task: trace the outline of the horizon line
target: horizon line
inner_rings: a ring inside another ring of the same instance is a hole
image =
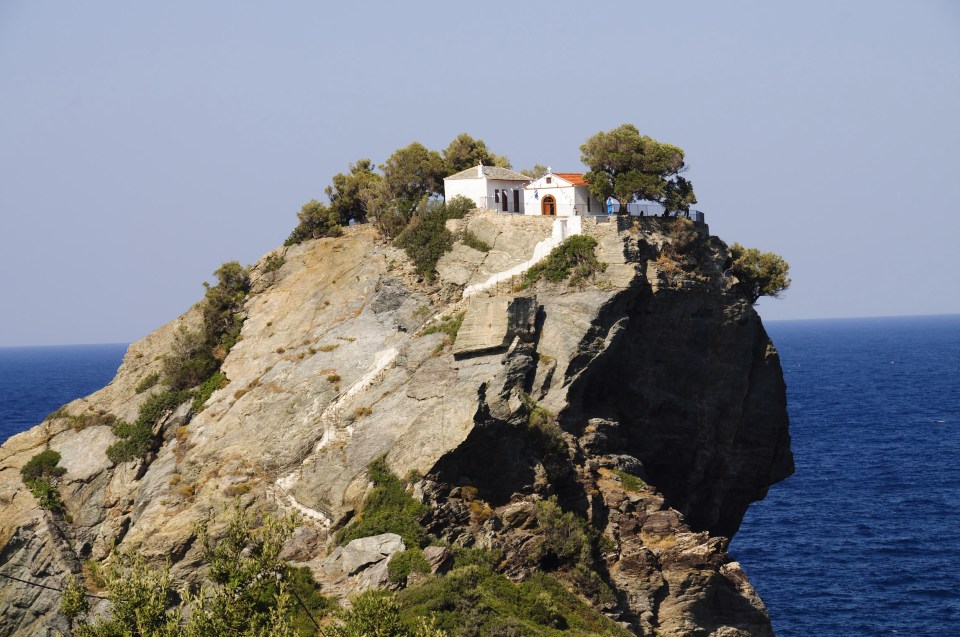
[[[960,312],[947,312],[943,313],[921,314],[855,316],[837,317],[790,318],[764,319],[761,315],[761,320],[765,323],[794,322],[807,321],[833,321],[879,319],[929,318],[960,316]],[[84,347],[107,346],[128,346],[144,338],[154,332],[150,333],[133,341],[125,342],[121,341],[107,342],[65,343],[37,344],[9,345],[0,344],[0,349],[16,349],[58,347]]]

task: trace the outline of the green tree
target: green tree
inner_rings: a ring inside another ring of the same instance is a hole
[[[696,202],[691,183],[678,175],[685,167],[683,150],[676,146],[659,142],[647,136],[641,136],[639,130],[631,124],[625,124],[610,131],[598,133],[588,139],[581,147],[581,159],[590,169],[585,175],[592,194],[601,200],[611,197],[617,198],[624,210],[627,203],[637,200],[648,200],[663,203],[666,209],[666,213],[689,210],[689,205]]]
[[[456,173],[479,164],[508,168],[512,167],[506,156],[499,156],[489,151],[484,141],[479,139],[475,139],[466,133],[460,133],[448,146],[443,152],[447,175]]]
[[[533,179],[537,179],[545,175],[549,172],[549,167],[544,165],[538,164],[533,164],[535,165],[531,168],[519,170],[520,173]]]
[[[341,236],[342,229],[340,224],[341,220],[339,212],[316,200],[312,200],[303,205],[298,215],[299,223],[291,233],[284,245],[288,246],[297,244],[310,239]]]
[[[236,342],[243,324],[242,306],[250,287],[249,274],[245,268],[235,261],[223,263],[214,273],[218,278],[218,283],[213,286],[205,283],[206,292],[201,307],[203,320],[199,330],[193,331],[183,328],[177,333],[173,349],[164,361],[165,382],[173,389],[186,389],[200,384],[217,372],[219,366]]]
[[[394,152],[380,168],[383,172],[383,179],[392,202],[408,220],[424,198],[442,193],[443,179],[446,175],[446,163],[438,152],[429,150],[417,141]]]
[[[348,225],[351,220],[362,222],[366,220],[368,215],[366,193],[377,186],[382,179],[380,175],[374,172],[374,166],[370,159],[361,159],[354,164],[350,164],[348,173],[337,173],[332,179],[332,184],[324,190],[330,201],[329,211],[336,216],[340,225]]]
[[[738,286],[747,296],[751,303],[756,303],[761,296],[769,296],[775,298],[779,298],[792,282],[789,276],[789,264],[780,256],[771,252],[764,253],[754,248],[746,248],[735,242],[731,247],[731,264],[728,271],[739,279]]]

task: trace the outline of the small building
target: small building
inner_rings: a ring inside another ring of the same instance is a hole
[[[584,173],[549,173],[533,181],[524,186],[524,214],[568,217],[575,216],[606,214],[606,209],[600,200],[590,193],[588,185],[584,180]]]
[[[523,185],[530,181],[529,177],[506,168],[481,165],[459,172],[444,179],[444,196],[447,201],[458,195],[465,196],[474,201],[478,207],[513,213],[523,213],[525,198],[523,192]]]

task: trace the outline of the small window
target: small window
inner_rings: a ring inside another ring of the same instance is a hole
[[[588,213],[591,212],[591,198],[588,194],[587,199],[587,211]]]
[[[498,203],[500,202],[500,191],[499,189],[495,189],[495,202]]]
[[[552,177],[546,177],[546,183],[548,184],[552,183]]]

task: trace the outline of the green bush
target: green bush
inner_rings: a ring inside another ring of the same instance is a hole
[[[86,606],[76,598],[84,592],[75,583],[67,587],[61,606],[71,623],[75,637],[116,637],[121,635],[172,636],[235,635],[239,637],[291,637],[317,634],[316,628],[292,597],[300,599],[316,619],[329,611],[331,603],[319,596],[311,576],[302,570],[289,568],[279,557],[284,542],[295,526],[290,518],[278,520],[268,517],[255,530],[253,517],[238,508],[229,521],[225,536],[216,541],[201,524],[197,531],[204,548],[205,580],[198,588],[174,591],[169,565],[159,569],[151,569],[141,556],[119,555],[105,573],[105,583],[111,606],[109,613],[99,613],[94,624],[83,618]]]
[[[112,424],[113,432],[119,440],[108,447],[106,453],[111,462],[118,464],[144,457],[156,448],[158,442],[153,432],[155,425],[165,416],[191,398],[191,393],[183,390],[179,391],[168,390],[148,397],[139,410],[138,417],[134,423],[118,420]]]
[[[274,252],[267,256],[263,270],[266,273],[271,273],[281,269],[285,262],[285,255],[281,252]]]
[[[207,290],[201,304],[202,324],[196,332],[181,328],[177,335],[173,350],[164,360],[165,384],[176,390],[191,388],[201,384],[215,374],[238,338],[243,324],[243,303],[250,288],[249,273],[237,261],[225,263],[213,273],[219,278],[215,286],[204,284]]]
[[[647,486],[645,482],[640,478],[620,469],[613,469],[613,473],[618,476],[624,489],[628,491],[639,491]]]
[[[401,590],[395,598],[399,604],[401,617],[407,625],[416,618],[432,615],[438,628],[452,635],[491,635],[496,634],[560,636],[614,635],[626,637],[630,634],[567,590],[561,582],[545,574],[536,573],[523,582],[515,583],[484,565],[472,564],[464,567],[456,567],[447,574],[431,577],[421,584]]]
[[[136,393],[140,394],[154,386],[160,379],[160,372],[153,372],[147,376],[139,383],[135,389]]]
[[[431,200],[420,206],[405,229],[396,237],[395,244],[404,250],[413,262],[417,273],[431,280],[435,277],[435,267],[442,255],[452,247],[455,238],[446,228],[445,223],[449,217],[447,208],[443,203]]]
[[[424,556],[422,549],[418,547],[414,547],[401,552],[394,553],[388,564],[388,573],[390,581],[397,583],[402,583],[406,581],[408,575],[413,572],[422,573],[430,573],[430,566]]]
[[[489,252],[493,247],[480,239],[474,234],[468,231],[463,234],[462,242],[469,247],[482,252]]]
[[[221,372],[215,372],[212,376],[202,383],[196,392],[193,400],[192,407],[195,412],[201,411],[203,407],[213,392],[226,386],[229,382],[227,376]]]
[[[20,470],[23,481],[28,484],[32,481],[43,478],[54,478],[62,476],[66,472],[65,468],[58,466],[61,456],[57,451],[51,449],[47,449],[33,456]]]
[[[437,333],[442,333],[446,335],[446,344],[453,345],[456,341],[459,330],[462,325],[465,315],[465,311],[461,311],[453,314],[442,317],[439,321],[425,328],[421,334],[424,336]]]
[[[369,475],[374,485],[366,497],[360,512],[352,522],[338,533],[337,540],[339,544],[345,544],[354,539],[386,533],[396,533],[402,537],[405,545],[411,548],[425,546],[428,539],[426,531],[418,520],[429,511],[427,506],[417,501],[407,492],[405,483],[388,469],[384,455],[368,465]]]
[[[558,504],[555,495],[549,499],[537,502],[534,511],[540,538],[535,555],[541,562],[552,559],[561,564],[575,564],[589,561],[592,549],[592,538],[586,521],[572,512],[564,512]]]
[[[458,195],[445,202],[446,214],[447,219],[462,219],[467,213],[476,208],[475,202],[471,199],[462,195]]]
[[[403,618],[401,608],[393,594],[385,591],[369,591],[353,598],[351,609],[340,614],[341,623],[333,626],[329,629],[331,637],[447,637],[447,633],[434,627],[433,623],[422,617]]]
[[[338,237],[343,233],[340,224],[340,214],[326,205],[315,200],[312,200],[303,205],[298,215],[299,222],[283,245],[288,246],[298,244],[306,240],[327,237]]]
[[[37,500],[41,508],[57,512],[63,511],[64,506],[54,482],[67,471],[64,467],[58,466],[62,455],[51,449],[47,449],[33,456],[20,470],[22,480]]]
[[[607,264],[598,261],[595,254],[596,240],[586,235],[573,235],[551,251],[545,259],[527,270],[524,280],[523,287],[529,287],[542,278],[555,283],[562,281],[569,278],[570,285],[575,285],[606,270]]]
[[[107,447],[106,456],[116,465],[121,463],[144,457],[155,448],[156,441],[153,435],[152,425],[139,422],[134,423],[118,420],[113,427],[114,434],[118,437],[118,441]]]
[[[64,509],[64,504],[58,490],[49,478],[42,478],[32,482],[29,486],[32,494],[37,499],[38,503],[41,508],[56,512],[62,512]]]

